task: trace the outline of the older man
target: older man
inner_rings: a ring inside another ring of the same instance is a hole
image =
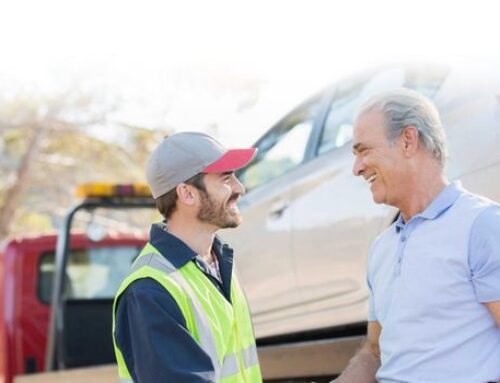
[[[353,173],[366,179],[376,203],[384,203],[400,209],[399,217],[372,245],[368,268],[368,281],[370,296],[367,342],[336,382],[381,382],[472,383],[500,381],[500,207],[493,202],[464,190],[459,183],[449,183],[444,173],[446,153],[445,136],[437,110],[430,101],[413,91],[399,90],[378,95],[367,102],[359,112],[354,131],[353,150],[355,157]]]

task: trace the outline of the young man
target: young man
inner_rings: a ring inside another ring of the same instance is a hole
[[[336,381],[366,383],[370,382],[393,383],[402,382],[451,383],[500,382],[500,207],[494,203],[464,190],[459,183],[449,183],[444,174],[446,153],[445,136],[437,110],[430,102],[416,92],[401,90],[381,94],[368,101],[360,111],[354,128],[353,147],[355,158],[353,173],[366,179],[376,203],[383,203],[397,207],[400,211],[398,219],[372,245],[368,268],[368,282],[370,290],[370,305],[368,323],[368,342]]]
[[[234,171],[249,164],[257,149],[226,150],[219,142],[204,133],[179,133],[168,137],[159,145],[150,157],[147,168],[147,179],[158,209],[165,219],[163,223],[152,225],[150,240],[132,266],[130,273],[122,284],[115,299],[114,341],[121,382],[149,383],[168,382],[195,383],[200,382],[262,382],[249,310],[242,290],[233,272],[233,251],[214,234],[220,229],[237,227],[242,219],[236,203],[244,191],[244,187],[235,176]]]

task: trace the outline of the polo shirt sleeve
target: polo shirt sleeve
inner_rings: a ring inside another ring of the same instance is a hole
[[[471,230],[469,242],[469,264],[472,281],[478,301],[482,303],[496,301],[500,301],[500,206],[491,206],[481,213],[476,220]]]
[[[134,382],[141,383],[175,382],[196,383],[205,383],[214,380],[214,370],[210,358],[195,340],[187,330],[185,320],[181,311],[174,299],[159,283],[149,277],[133,282],[125,291],[118,302],[116,318],[115,337]]]
[[[370,247],[368,262],[367,272],[367,276],[366,280],[369,293],[369,304],[368,317],[368,321],[378,321],[376,314],[375,307],[374,296],[373,285],[371,281],[374,275],[373,258],[374,249],[379,240],[379,236]]]
[[[378,321],[377,316],[376,318],[374,302],[373,292],[369,277],[367,279],[367,283],[369,291],[369,306],[368,317],[368,321]]]

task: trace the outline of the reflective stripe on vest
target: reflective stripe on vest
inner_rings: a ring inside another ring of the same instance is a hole
[[[237,356],[234,352],[233,354],[226,355],[224,358],[223,363],[221,370],[221,378],[226,377],[237,374],[239,371],[238,361]]]
[[[233,375],[239,372],[237,353],[233,353],[225,356],[222,369],[222,377]],[[245,369],[246,369],[258,364],[257,348],[254,344],[241,351],[243,361],[243,365]]]
[[[241,351],[244,365],[245,368],[249,368],[253,366],[258,364],[258,358],[257,349],[256,345],[252,345]]]
[[[134,383],[133,380],[129,379],[126,379],[120,378],[119,383]]]

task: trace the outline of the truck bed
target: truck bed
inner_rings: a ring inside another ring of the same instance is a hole
[[[44,373],[40,373],[18,376],[14,378],[14,383],[90,383],[88,382],[97,383],[116,383],[118,380],[118,373],[116,364],[95,367],[74,369],[62,371]]]

